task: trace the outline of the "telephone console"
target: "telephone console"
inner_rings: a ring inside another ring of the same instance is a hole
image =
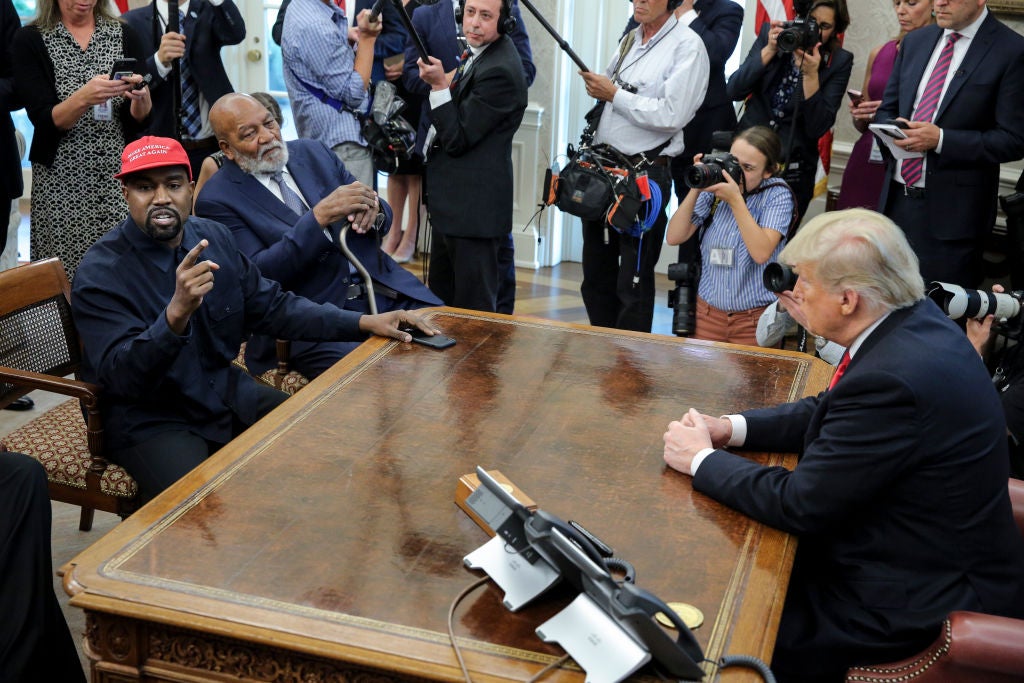
[[[598,608],[607,618],[603,628],[623,630],[645,655],[635,660],[630,670],[622,669],[622,678],[651,658],[668,674],[690,680],[702,680],[703,672],[698,663],[703,660],[703,653],[692,633],[673,610],[653,594],[630,583],[617,581],[605,565],[604,556],[587,536],[556,516],[541,510],[530,511],[480,466],[475,470],[481,485],[465,500],[468,505],[496,534],[496,538],[465,558],[468,567],[485,569],[506,592],[506,606],[514,610],[543,593],[560,578],[564,578],[583,594],[570,607],[537,629],[538,634],[543,640],[557,641],[586,668],[587,657],[603,657],[607,653],[583,644],[587,652],[568,642],[579,618],[569,613],[581,599]],[[530,586],[531,595],[523,601],[521,593],[512,605],[508,598],[517,587],[503,584],[510,579],[499,567],[491,572],[495,558],[483,560],[483,551],[497,539],[525,560],[542,572],[553,570],[557,575],[543,587]],[[658,625],[654,617],[660,611],[674,623],[679,635],[675,640]],[[602,628],[597,619],[593,613],[585,619],[589,627]]]

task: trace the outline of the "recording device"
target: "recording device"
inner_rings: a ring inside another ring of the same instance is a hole
[[[685,171],[684,178],[686,185],[693,189],[703,189],[719,183],[725,182],[725,175],[729,176],[742,188],[744,187],[743,172],[737,159],[729,152],[707,154],[702,157],[700,162],[692,166]]]
[[[371,150],[375,168],[387,174],[396,172],[400,161],[409,159],[412,154],[415,143],[415,129],[399,114],[404,110],[406,105],[403,99],[398,96],[396,87],[391,81],[381,80],[373,85],[371,110],[361,121],[361,133]]]
[[[780,52],[791,53],[798,49],[806,51],[810,50],[821,41],[821,33],[816,20],[809,15],[811,4],[810,0],[797,0],[794,5],[796,15],[794,19],[783,23],[783,27],[777,38],[777,45]]]
[[[932,299],[948,317],[955,320],[965,317],[982,319],[989,315],[994,315],[996,320],[1002,323],[1016,318],[1021,310],[1021,303],[1024,299],[1024,291],[1014,291],[1007,293],[1000,293],[969,289],[943,282],[934,281],[929,284],[927,296]]]
[[[551,37],[555,39],[558,45],[583,72],[590,72],[589,68],[555,29],[529,0],[520,0],[519,4],[531,12],[538,21]],[[674,2],[678,5],[683,0],[670,0],[670,5]]]
[[[120,80],[124,78],[132,76],[136,71],[138,64],[138,60],[134,58],[123,58],[115,61],[112,67],[109,78],[112,80]]]
[[[859,106],[863,101],[863,93],[860,91],[852,89],[848,89],[847,94],[854,106]]]
[[[765,287],[770,291],[774,293],[780,293],[793,290],[796,285],[799,276],[794,272],[790,266],[777,262],[772,262],[767,264],[763,273],[763,282]]]

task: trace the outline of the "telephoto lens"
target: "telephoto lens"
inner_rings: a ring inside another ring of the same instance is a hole
[[[778,262],[770,262],[765,268],[763,275],[763,283],[768,290],[775,293],[780,293],[791,290],[795,287],[798,277],[791,267]]]

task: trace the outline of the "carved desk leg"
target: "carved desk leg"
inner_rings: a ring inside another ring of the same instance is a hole
[[[142,624],[133,620],[87,611],[84,644],[85,651],[91,662],[91,683],[123,683],[142,680],[141,666],[145,659],[144,629]]]

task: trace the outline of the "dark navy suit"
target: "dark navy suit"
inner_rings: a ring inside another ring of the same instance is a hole
[[[897,660],[925,647],[938,633],[939,625],[951,610],[969,610],[1013,616],[1024,615],[1024,541],[1014,523],[1007,491],[1008,463],[1004,414],[984,365],[963,334],[929,299],[890,314],[866,339],[834,389],[803,401],[743,413],[749,430],[743,449],[801,453],[796,469],[766,468],[738,455],[716,450],[701,464],[693,480],[694,488],[764,523],[799,536],[799,546],[777,640],[773,669],[784,680],[841,680],[847,666]]]
[[[194,16],[195,25],[190,35],[186,35],[186,54],[195,80],[204,98],[212,106],[221,96],[234,91],[221,60],[221,47],[240,43],[245,37],[244,21],[233,0],[226,0],[219,6],[214,6],[204,0],[191,0],[188,13]],[[177,113],[173,111],[171,89],[165,80],[158,75],[155,56],[165,29],[159,18],[154,19],[153,2],[146,6],[126,12],[122,18],[139,36],[147,56],[144,72],[152,75],[151,89],[153,104],[149,134],[176,137]]]
[[[254,177],[244,172],[233,162],[226,160],[222,169],[203,186],[196,205],[196,214],[223,224],[231,229],[240,250],[258,266],[263,276],[280,283],[282,288],[318,303],[331,303],[354,310],[366,311],[365,300],[346,300],[352,281],[348,261],[327,238],[311,211],[299,217]],[[374,282],[396,291],[401,295],[397,300],[386,297],[378,290],[376,300],[379,311],[443,304],[416,278],[380,250],[373,230],[363,235],[350,231],[347,238],[348,247],[366,268]],[[338,187],[356,182],[334,153],[319,141],[297,140],[287,143],[290,158],[287,166],[311,208]],[[359,342],[292,342],[292,366],[304,374],[316,376]],[[267,337],[254,337],[247,346],[247,363],[253,372],[262,372],[275,364],[274,339]],[[381,205],[386,215],[385,226],[390,226],[391,208],[382,200]]]
[[[942,152],[927,152],[924,183],[926,198],[915,200],[895,197],[888,183],[884,185],[878,208],[903,228],[919,257],[924,278],[950,281],[963,286],[976,287],[982,279],[981,258],[983,244],[995,222],[1000,163],[1020,159],[1024,153],[1024,38],[1000,22],[990,13],[980,26],[940,102],[933,121],[943,132]],[[875,118],[880,121],[901,117],[911,120],[918,87],[934,48],[943,35],[942,28],[932,25],[906,35]],[[890,178],[895,173],[895,162],[889,161]]]

